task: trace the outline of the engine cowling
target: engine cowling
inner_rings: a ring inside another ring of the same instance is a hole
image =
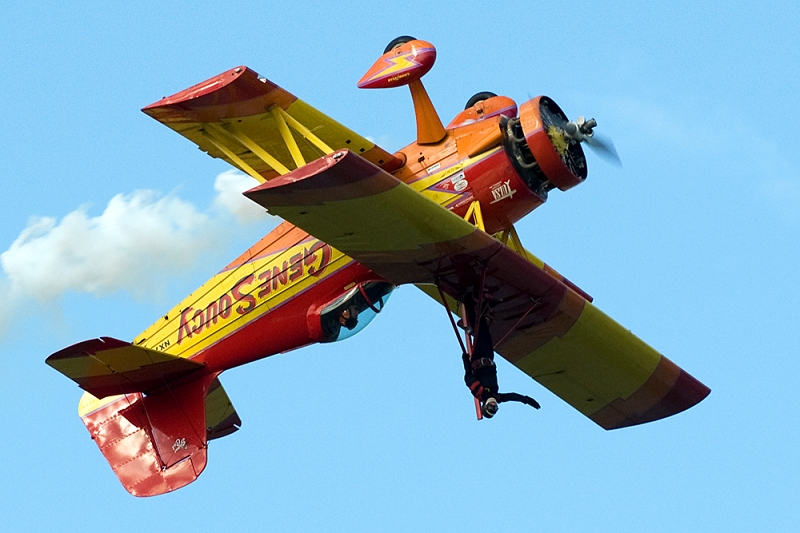
[[[540,96],[526,102],[520,106],[519,118],[509,120],[506,125],[506,148],[519,172],[528,185],[535,188],[542,187],[547,190],[555,188],[565,191],[583,182],[587,176],[587,167],[584,153],[579,142],[572,141],[566,134],[564,126],[569,120],[563,111],[547,96]]]

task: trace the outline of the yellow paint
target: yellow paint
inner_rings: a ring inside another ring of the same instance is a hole
[[[331,147],[333,151],[345,148],[361,155],[375,147],[374,143],[325,115],[303,101],[298,99],[286,108],[286,113],[292,117],[327,146]],[[319,155],[306,158],[312,161],[324,153],[319,151]],[[387,158],[391,156],[387,153]]]
[[[79,401],[78,408],[78,413],[80,417],[82,417],[96,410],[106,406],[118,400],[122,395],[111,396],[99,399],[87,392],[84,392]]]
[[[561,157],[564,157],[568,149],[569,145],[569,141],[561,130],[554,125],[549,125],[547,132],[549,137],[554,147]]]
[[[220,157],[260,181],[264,181],[262,174],[268,175],[274,171],[283,174],[323,155],[344,148],[363,155],[369,152],[370,160],[379,165],[380,160],[389,161],[393,155],[379,149],[375,150],[375,144],[351,130],[299,99],[295,99],[285,110],[276,106],[275,111],[242,117],[228,117],[223,122],[209,123],[175,121],[163,123],[194,143],[214,157]],[[272,101],[291,101],[292,97],[282,89],[276,89]],[[297,139],[289,132],[288,138],[280,130],[282,121],[300,134]],[[290,144],[294,141],[295,152],[287,146],[287,138]]]
[[[494,235],[499,241],[508,246],[519,255],[528,259],[540,268],[543,268],[544,264],[543,262],[528,252],[523,246],[513,225],[511,225],[506,229]]]
[[[207,140],[209,142],[228,157],[232,162],[236,166],[261,183],[265,183],[265,179],[253,168],[227,147],[224,142],[209,131],[203,131],[203,135]]]
[[[224,130],[230,135],[271,167],[281,175],[288,173],[289,169],[285,166],[276,158],[242,132],[237,129],[232,124],[224,125]],[[265,181],[262,178],[261,182]]]
[[[587,416],[604,407],[619,397],[625,399],[642,386],[654,371],[660,359],[660,354],[587,301],[576,324],[561,338],[554,338],[538,349],[516,363],[519,368]]]
[[[217,274],[177,305],[163,318],[151,326],[134,340],[134,344],[186,358],[190,357],[255,320],[351,261],[349,257],[330,247],[330,259],[319,277],[312,275],[311,270],[321,267],[322,250],[313,254],[307,253],[320,241],[312,240],[297,244],[286,250],[253,260],[233,269]],[[299,267],[295,263],[299,255],[304,264]],[[273,284],[272,275],[277,270],[280,274]],[[306,264],[306,257],[315,257]]]
[[[383,69],[370,78],[367,82],[390,75],[391,74],[415,67],[419,64],[411,59],[411,57],[416,55],[416,51],[406,53],[386,58],[386,61],[390,63],[387,67]],[[390,82],[395,80],[389,79]]]
[[[434,225],[428,216],[417,217],[415,207],[422,204],[425,208],[430,203],[409,187],[396,186],[380,194],[311,206],[271,207],[270,213],[292,220],[299,210],[306,211],[304,229],[312,234],[330,235],[330,221],[336,221],[337,234],[342,236],[334,243],[343,248],[354,251],[376,251],[413,250],[420,246],[458,239],[475,231],[474,227],[458,216],[443,210]],[[365,226],[364,220],[375,222]],[[356,218],[352,213],[359,213]]]
[[[421,193],[430,200],[439,205],[445,206],[462,197],[463,192],[448,192],[430,189],[432,187],[446,179],[451,177],[457,174],[467,167],[493,154],[496,150],[493,150],[465,160],[425,177],[412,182],[409,186],[416,191]]]
[[[296,168],[298,168],[305,165],[305,160],[291,132],[277,106],[274,105],[269,109],[276,123],[279,132],[294,161]]]
[[[282,108],[275,106],[277,107],[272,108],[281,114],[286,123],[325,154],[331,154],[334,150],[315,135],[310,130],[287,113]]]
[[[482,214],[480,206],[480,202],[476,200],[471,203],[466,214],[463,218],[469,222],[474,223],[475,226],[482,231],[485,231],[485,226],[483,221]]]

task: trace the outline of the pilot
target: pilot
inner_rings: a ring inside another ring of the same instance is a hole
[[[475,330],[472,358],[466,353],[461,354],[465,370],[465,383],[475,398],[481,402],[481,410],[484,417],[491,418],[496,414],[500,403],[511,401],[522,402],[539,410],[540,406],[533,398],[516,393],[499,393],[493,345],[486,316],[482,313]],[[473,307],[468,305],[468,313],[471,324],[476,322]]]
[[[358,308],[354,304],[343,309],[340,313],[338,319],[340,326],[343,326],[350,330],[354,329],[357,325],[358,321]]]

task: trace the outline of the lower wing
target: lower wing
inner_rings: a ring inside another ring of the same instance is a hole
[[[346,150],[322,158],[246,193],[251,199],[360,262],[394,284],[419,283],[435,284],[448,296],[457,300],[470,290],[483,286],[491,299],[492,331],[496,351],[602,427],[611,429],[638,424],[673,415],[700,402],[711,390],[597,309],[584,295],[537,260],[522,256],[463,219],[437,205],[376,166]]]

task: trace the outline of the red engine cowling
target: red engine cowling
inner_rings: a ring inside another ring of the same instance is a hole
[[[587,175],[586,159],[580,144],[568,138],[564,127],[569,120],[562,110],[547,96],[540,96],[521,104],[519,119],[511,119],[507,124],[507,148],[511,153],[513,161],[528,182],[545,180],[544,187],[548,189],[555,187],[563,191],[567,190],[583,182]]]
[[[569,121],[561,109],[549,98],[541,96],[521,104],[518,117],[505,115],[499,119],[505,152],[499,151],[470,166],[450,180],[461,180],[472,189],[473,199],[480,202],[483,221],[487,232],[492,233],[508,228],[547,200],[548,192],[554,188],[566,190],[583,182],[587,175],[586,161],[580,143],[567,138],[564,127]],[[470,205],[470,201],[457,205],[453,211],[464,217]]]

